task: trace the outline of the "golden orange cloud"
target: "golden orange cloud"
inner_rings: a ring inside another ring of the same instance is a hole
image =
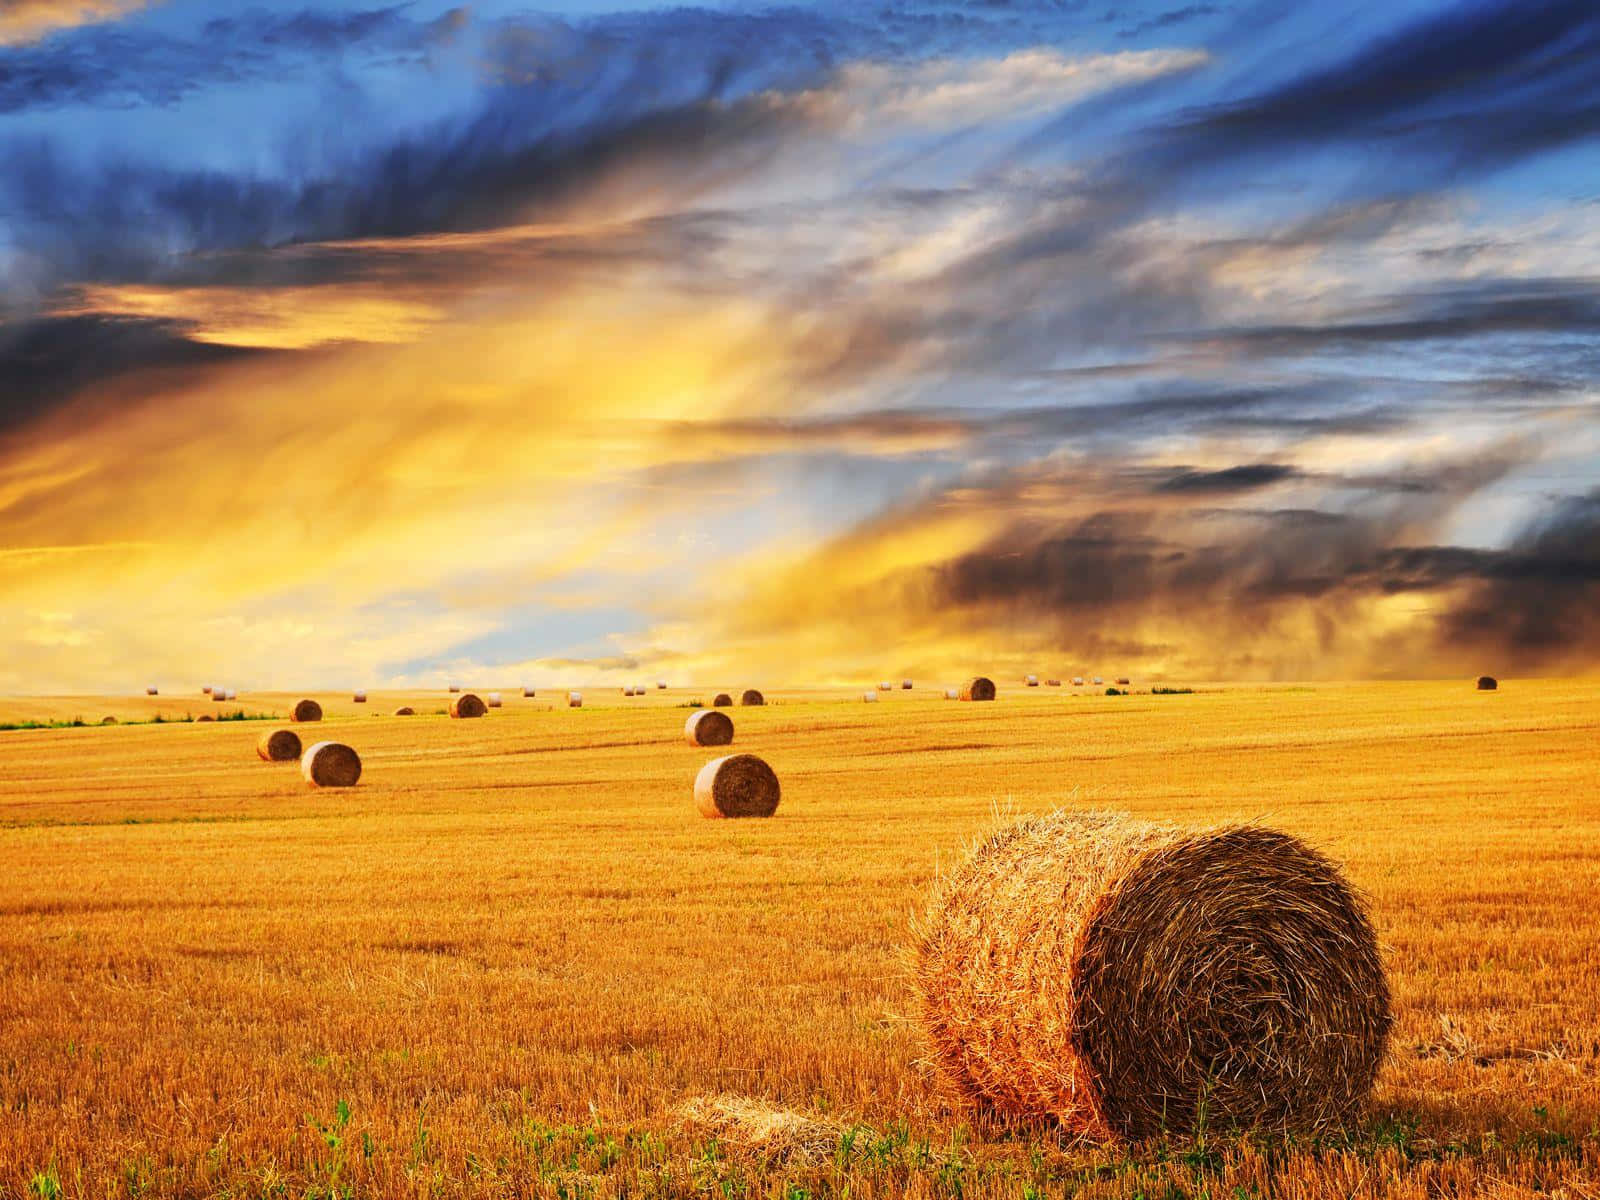
[[[147,6],[150,0],[10,0],[0,8],[0,45],[18,45],[37,41],[55,30],[111,21]]]

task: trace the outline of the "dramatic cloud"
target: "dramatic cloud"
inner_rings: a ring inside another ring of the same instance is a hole
[[[0,7],[0,47],[23,44],[39,40],[53,31],[114,20],[127,13],[145,7],[147,0],[6,0]]]

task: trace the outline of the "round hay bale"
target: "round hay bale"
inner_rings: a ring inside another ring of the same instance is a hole
[[[402,706],[395,709],[393,715],[397,717],[415,716],[415,709],[409,706]]]
[[[159,694],[159,688],[155,685],[148,685],[145,690],[148,696],[155,696]]]
[[[901,683],[902,690],[913,690],[913,681],[909,679],[904,679]]]
[[[980,676],[972,679],[961,689],[960,699],[964,701],[993,701],[996,697],[996,686],[990,678]]]
[[[207,695],[211,695],[213,692],[213,686],[207,685],[202,688],[202,694]]]
[[[523,698],[534,698],[536,695],[536,689],[534,688],[525,686],[522,690]]]
[[[1191,831],[1117,815],[1058,812],[997,832],[939,887],[918,932],[917,977],[924,1022],[941,1074],[966,1099],[1007,1119],[1052,1120],[1070,1132],[1137,1139],[1205,1121],[1214,1126],[1310,1129],[1341,1122],[1357,1113],[1379,1068],[1391,1022],[1389,994],[1373,930],[1361,902],[1333,862],[1287,834],[1250,825]]]
[[[320,722],[323,717],[323,712],[319,703],[311,699],[303,699],[295,704],[291,714],[291,720],[297,723]]]
[[[1085,681],[1083,677],[1074,677],[1072,681],[1073,686],[1078,687],[1084,686]]]
[[[1117,677],[1114,682],[1117,686],[1128,686],[1131,680],[1127,677]]]
[[[658,690],[665,690],[668,688],[668,684],[666,680],[658,679],[656,682],[656,686]]]
[[[1025,684],[1029,687],[1039,687],[1039,679],[1037,675],[1028,674],[1030,675],[1025,676]]]
[[[568,700],[569,707],[574,708],[582,707],[583,701],[582,693],[577,691],[569,692]]]
[[[452,699],[449,706],[449,714],[452,718],[463,719],[474,719],[483,717],[487,712],[488,707],[482,699],[473,693],[463,693]]]
[[[754,689],[747,689],[741,694],[740,704],[743,706],[763,706],[765,703],[764,695],[758,690]]]
[[[450,684],[447,691],[451,694],[457,694],[461,692],[461,685],[457,684]]]
[[[718,746],[731,744],[734,736],[734,724],[729,716],[714,709],[702,709],[690,714],[685,725],[685,733],[690,746]]]
[[[225,696],[228,701],[233,701],[237,699],[237,690],[230,688],[226,690]]]
[[[946,700],[956,700],[960,699],[961,695],[960,689],[954,688],[946,688],[944,694]]]
[[[489,708],[499,708],[503,706],[501,694],[496,692],[490,692],[485,700]]]
[[[878,702],[879,696],[877,691],[867,691],[863,693],[863,702],[874,703]]]
[[[117,717],[108,715],[101,720],[100,724],[103,726],[117,725],[118,723]]]
[[[883,691],[891,691],[893,686],[890,681],[881,681],[877,686],[878,690]]]
[[[1099,686],[1103,684],[1103,678],[1098,676],[1094,676],[1091,683],[1095,686]]]
[[[733,702],[731,694],[725,693],[719,693],[714,697],[713,704],[714,707],[723,707],[732,706]]]
[[[697,805],[702,816],[714,818],[771,817],[778,807],[781,791],[777,776],[765,761],[752,754],[738,754],[712,760],[703,767],[696,778],[694,790]]]
[[[270,762],[290,761],[300,758],[303,750],[301,739],[294,731],[287,729],[277,729],[262,734],[257,743],[257,753],[262,760]]]
[[[196,718],[196,723],[210,723],[215,721],[215,718],[209,714],[204,714]]]
[[[1488,691],[1497,690],[1498,684],[1497,679],[1493,677],[1485,675],[1478,678],[1476,688],[1481,691]]]
[[[367,702],[367,693],[363,690],[358,690],[353,693],[353,702],[359,704],[363,704]]]
[[[1049,687],[1058,687],[1062,686],[1062,681],[1058,679],[1045,679],[1045,685]]]
[[[350,787],[355,785],[361,776],[362,765],[358,755],[350,746],[330,741],[325,741],[314,744],[305,750],[301,759],[301,773],[307,782],[317,787]]]
[[[622,694],[627,697],[631,697],[633,694],[633,689],[632,685],[624,685],[621,689]]]

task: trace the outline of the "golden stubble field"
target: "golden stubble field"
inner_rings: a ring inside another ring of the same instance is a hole
[[[836,1195],[1353,1196],[1600,1195],[1600,682],[1508,681],[1480,695],[1469,682],[1209,689],[1193,695],[1109,697],[1004,687],[995,705],[947,703],[931,687],[862,705],[859,692],[777,692],[766,709],[734,709],[736,749],[762,754],[783,778],[784,803],[773,821],[709,822],[694,813],[693,773],[717,752],[684,744],[685,690],[632,699],[590,691],[580,711],[505,691],[506,707],[477,722],[440,717],[444,693],[321,696],[329,720],[300,732],[350,742],[366,762],[358,789],[317,792],[252,749],[266,723],[135,725],[0,733],[0,1194],[21,1196]],[[998,819],[1064,805],[1113,808],[1187,822],[1258,818],[1302,835],[1341,860],[1372,902],[1396,995],[1397,1027],[1368,1122],[1344,1136],[1297,1142],[1226,1133],[1127,1147],[1064,1142],[1044,1130],[1004,1130],[951,1108],[925,1067],[904,957],[910,918],[938,870]],[[286,711],[292,696],[249,694],[226,706],[188,697],[0,701],[0,721]]]

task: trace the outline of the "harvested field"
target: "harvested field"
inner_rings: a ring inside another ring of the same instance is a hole
[[[995,704],[948,704],[933,686],[881,705],[862,705],[860,688],[768,694],[769,706],[741,711],[738,741],[779,771],[784,800],[770,821],[704,821],[689,794],[707,754],[683,743],[684,712],[670,697],[600,697],[581,710],[522,703],[465,726],[444,716],[444,692],[371,692],[377,711],[415,707],[411,721],[376,720],[344,694],[323,695],[323,736],[353,745],[365,764],[359,787],[325,792],[254,760],[260,724],[131,724],[199,709],[199,696],[0,700],[0,722],[117,715],[121,725],[0,732],[0,1195],[329,1195],[677,1195],[814,1196],[1279,1196],[1590,1195],[1600,1171],[1600,807],[1600,683],[1510,680],[1488,701],[1466,682],[1281,688],[1201,686],[1194,695],[1066,696],[1008,687]],[[1329,854],[1368,898],[1393,990],[1394,1028],[1369,1113],[1356,1130],[1315,1144],[1228,1137],[1123,1146],[1006,1129],[961,1106],[928,1068],[908,961],[909,920],[939,876],[1000,823],[1058,808],[1118,811],[1192,827],[1247,819],[1290,832]],[[250,706],[284,718],[299,695],[250,693]]]

